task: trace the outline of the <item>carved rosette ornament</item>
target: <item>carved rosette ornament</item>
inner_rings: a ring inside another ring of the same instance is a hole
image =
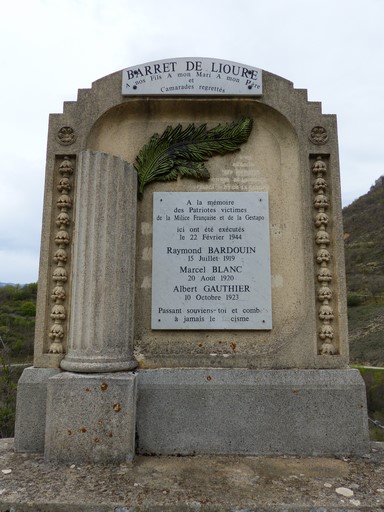
[[[332,291],[331,287],[332,277],[332,273],[329,267],[331,259],[330,247],[331,241],[327,228],[329,221],[327,211],[329,207],[329,198],[326,196],[327,184],[325,177],[327,172],[327,167],[321,156],[318,156],[315,162],[312,166],[312,171],[315,178],[313,185],[314,199],[313,203],[316,213],[314,220],[314,224],[316,229],[315,238],[315,243],[318,248],[316,256],[317,268],[317,280],[318,284],[317,299],[320,304],[318,313],[319,325],[318,336],[320,344],[320,355],[333,355],[337,353],[334,337],[334,331],[332,325],[334,315],[332,305]]]
[[[65,146],[73,144],[76,140],[76,136],[75,132],[73,128],[68,126],[64,126],[58,130],[57,135],[57,140],[61,145],[65,145]]]
[[[72,187],[71,182],[71,177],[74,171],[72,161],[65,156],[59,167],[58,171],[61,177],[57,187],[59,193],[56,202],[58,213],[56,220],[57,231],[54,240],[56,247],[53,257],[53,261],[55,265],[52,276],[54,285],[51,294],[51,298],[53,303],[50,316],[54,323],[50,329],[49,336],[51,340],[49,349],[49,353],[59,354],[64,353],[64,348],[63,344],[66,333],[67,307],[67,292],[66,287],[68,280],[68,246],[70,245],[71,237],[70,228],[71,220],[69,211],[72,209],[72,199],[69,195]]]
[[[328,136],[327,132],[325,128],[321,126],[316,126],[312,128],[309,138],[312,143],[317,145],[321,145],[325,144],[328,140]]]

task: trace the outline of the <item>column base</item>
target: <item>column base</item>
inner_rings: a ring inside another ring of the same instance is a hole
[[[69,356],[63,359],[60,364],[61,368],[66,371],[78,373],[108,373],[134,370],[137,366],[137,362],[134,360],[119,361],[107,360],[103,361],[97,360],[96,361],[91,359],[87,361],[85,357],[78,360]]]
[[[131,373],[85,375],[65,372],[49,380],[48,386],[45,446],[45,460],[72,463],[121,463],[133,460],[135,449],[135,425],[137,374]]]

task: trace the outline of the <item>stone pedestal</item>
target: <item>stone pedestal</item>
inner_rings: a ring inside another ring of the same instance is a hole
[[[139,394],[137,418],[138,454],[174,455],[210,454],[221,455],[270,455],[277,454],[308,455],[365,454],[369,448],[365,386],[358,370],[262,370],[218,369],[160,369],[139,371]]]
[[[72,296],[68,348],[67,353],[60,366],[65,370],[75,372],[108,372],[130,370],[136,366],[133,356],[134,294],[135,270],[137,178],[136,173],[131,165],[115,156],[99,152],[85,151],[80,153],[76,203],[72,284]]]
[[[135,449],[135,420],[137,375],[133,373],[123,372],[109,374],[100,374],[84,375],[65,372],[49,380],[47,398],[47,415],[45,449],[45,460],[73,463],[121,463],[133,460]]]

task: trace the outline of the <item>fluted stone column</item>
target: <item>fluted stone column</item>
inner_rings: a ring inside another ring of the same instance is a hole
[[[80,154],[78,169],[78,179],[75,210],[74,248],[69,335],[67,354],[61,363],[61,367],[68,371],[85,373],[125,371],[135,368],[136,364],[133,358],[134,301],[137,186],[137,175],[132,166],[118,157],[108,154],[86,150]]]

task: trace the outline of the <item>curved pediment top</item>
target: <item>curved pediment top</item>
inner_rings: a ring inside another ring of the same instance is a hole
[[[64,102],[63,118],[52,117],[58,128],[79,125],[84,135],[83,142],[87,139],[91,127],[110,110],[128,103],[133,111],[143,103],[149,110],[157,105],[171,101],[200,102],[241,102],[244,106],[246,102],[263,104],[281,113],[299,132],[304,126],[300,119],[310,111],[313,126],[323,125],[321,107],[321,103],[308,101],[306,89],[296,89],[291,81],[267,71],[241,63],[214,58],[200,57],[180,57],[148,62],[126,68],[100,78],[93,82],[91,89],[79,89],[76,102]],[[77,128],[78,146],[80,147],[80,132]]]
[[[175,97],[181,98],[223,100],[239,98],[254,100],[268,105],[282,112],[292,103],[301,104],[302,109],[309,105],[321,114],[321,102],[308,102],[307,91],[303,89],[295,89],[292,81],[273,73],[241,63],[214,58],[202,57],[179,57],[159,60],[136,65],[112,73],[94,81],[90,89],[78,89],[77,102],[64,102],[64,112],[71,112],[76,108],[75,103],[90,102],[91,110],[95,112],[97,106],[101,107],[100,114],[115,106],[134,99],[171,99]]]
[[[122,95],[127,96],[168,96],[172,95],[183,96],[202,96],[262,96],[262,70],[245,64],[215,58],[195,57],[183,57],[181,58],[173,58],[149,62],[127,68],[122,71]]]

